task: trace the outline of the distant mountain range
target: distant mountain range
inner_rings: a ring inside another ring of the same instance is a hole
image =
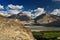
[[[55,25],[60,26],[60,16],[50,14],[46,13],[38,16],[34,19],[33,19],[29,16],[28,15],[21,12],[21,13],[10,15],[12,16],[8,16],[8,18],[15,19],[19,19],[19,20],[23,22],[21,23],[27,24],[31,24],[31,23],[44,25],[52,25],[57,26]]]
[[[14,14],[10,16],[8,16],[8,18],[17,19],[18,19],[24,24],[30,24],[32,19],[30,19],[32,18],[27,15],[22,13],[17,13],[19,14]]]
[[[17,13],[19,14],[14,14],[8,17],[9,18],[16,18],[21,20],[19,21],[30,21],[31,19],[28,15],[21,13]]]
[[[40,15],[34,19],[36,21],[34,22],[40,24],[45,25],[53,25],[60,26],[60,16],[58,16],[50,14],[44,14]]]

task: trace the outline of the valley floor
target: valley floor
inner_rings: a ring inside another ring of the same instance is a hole
[[[60,31],[60,27],[52,27],[40,26],[28,25],[30,26],[24,26],[31,29],[31,31]]]

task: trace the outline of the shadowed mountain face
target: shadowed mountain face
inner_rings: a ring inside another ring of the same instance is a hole
[[[9,18],[16,18],[21,20],[19,21],[30,21],[31,19],[28,15],[21,13],[17,13],[19,14],[15,14],[8,17]]]
[[[45,25],[45,26],[49,26],[60,27],[60,21],[53,21],[53,22],[46,24]]]
[[[60,16],[58,16],[50,14],[43,14],[34,19],[35,21],[35,23],[44,24],[56,25],[59,24],[60,26]]]
[[[24,27],[24,25],[20,23],[20,20],[16,19],[10,19],[0,15],[0,40],[34,40],[33,36],[32,35],[30,30]]]

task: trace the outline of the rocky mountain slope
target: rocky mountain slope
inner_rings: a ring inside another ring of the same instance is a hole
[[[23,24],[20,23],[20,20],[16,19],[10,19],[0,15],[0,40],[34,40],[34,39],[31,32],[28,28],[25,28]]]
[[[9,18],[16,18],[21,20],[19,21],[28,21],[32,19],[27,15],[22,13],[17,13],[19,14],[14,14],[8,17]]]
[[[31,17],[28,16],[28,15],[21,13],[17,13],[19,14],[15,14],[8,17],[9,18],[16,18],[20,20],[23,24],[26,24],[31,23]]]
[[[50,14],[43,14],[34,19],[35,21],[35,23],[44,24],[48,24],[55,25],[59,24],[60,26],[60,16],[58,16]]]

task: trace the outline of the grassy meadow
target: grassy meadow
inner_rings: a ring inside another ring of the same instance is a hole
[[[45,31],[37,32],[33,31],[32,33],[35,38],[35,39],[40,40],[60,40],[60,31]]]

